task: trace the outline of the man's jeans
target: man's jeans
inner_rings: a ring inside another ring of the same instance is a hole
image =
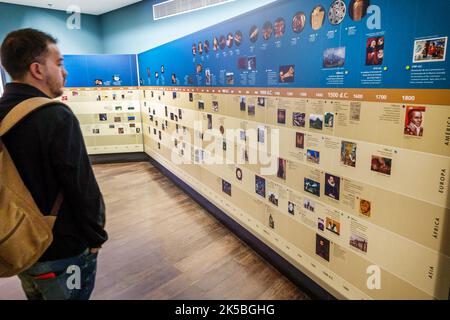
[[[97,260],[97,254],[92,254],[88,248],[81,254],[75,257],[59,260],[44,262],[38,262],[29,269],[19,275],[24,292],[29,300],[88,300],[94,288],[95,283]]]

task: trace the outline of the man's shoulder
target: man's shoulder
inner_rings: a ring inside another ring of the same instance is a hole
[[[44,107],[34,112],[34,118],[37,120],[42,120],[55,122],[64,121],[75,118],[74,114],[68,106],[58,101],[56,101],[50,105]]]

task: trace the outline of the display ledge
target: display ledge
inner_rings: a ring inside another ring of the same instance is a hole
[[[223,224],[261,256],[278,270],[298,287],[312,298],[323,300],[336,300],[336,298],[299,270],[288,261],[246,229],[230,217],[206,198],[182,180],[156,160],[145,154],[149,162],[186,193],[194,200]]]
[[[135,152],[131,153],[125,153],[107,154],[89,155],[92,164],[103,164],[118,163],[139,162],[148,161],[149,157],[146,153],[142,152]]]

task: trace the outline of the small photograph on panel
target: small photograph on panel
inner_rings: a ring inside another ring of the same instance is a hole
[[[202,64],[197,64],[196,67],[196,72],[197,74],[201,74],[203,70],[203,68]]]
[[[218,112],[219,110],[219,102],[217,101],[212,101],[212,111],[214,112]]]
[[[296,132],[296,148],[303,149],[304,149],[304,133],[298,132]]]
[[[273,192],[268,192],[268,197],[269,203],[270,201],[273,205],[278,206],[279,199],[278,195]]]
[[[305,198],[304,201],[304,208],[309,211],[311,212],[315,212],[315,208],[316,206],[315,202],[309,199]]]
[[[257,105],[260,107],[265,107],[266,102],[266,98],[264,97],[258,97],[257,100]]]
[[[120,134],[124,134],[124,128],[118,128],[118,133]]]
[[[114,117],[114,122],[121,122],[121,117]]]
[[[322,130],[323,128],[323,115],[310,114],[309,120],[309,124],[310,128],[318,130]]]
[[[158,136],[159,140],[162,140],[162,135],[161,131],[158,131]]]
[[[244,111],[245,113],[246,109],[246,98],[247,97],[244,96],[240,97],[240,111]]]
[[[245,57],[240,57],[238,60],[238,69],[242,70],[246,70],[248,67],[247,62],[247,58]]]
[[[226,84],[229,85],[234,85],[234,73],[232,72],[227,72],[226,75]]]
[[[189,101],[192,102],[193,102],[193,94],[191,91],[189,94]]]
[[[380,65],[383,63],[384,53],[384,36],[380,36],[382,37],[374,37],[367,39],[366,44],[366,65]]]
[[[265,127],[263,126],[258,126],[257,130],[258,136],[258,142],[261,143],[265,143]]]
[[[319,30],[323,25],[325,17],[325,9],[323,6],[319,5],[318,5],[312,10],[311,15],[311,21],[310,21],[312,29],[315,30]]]
[[[328,18],[331,24],[333,25],[337,25],[341,23],[344,19],[347,13],[347,8],[345,2],[342,0],[334,0],[332,4],[330,6],[328,13]]]
[[[312,163],[315,164],[319,164],[320,162],[320,153],[321,152],[309,149],[307,151],[307,161]]]
[[[254,43],[257,41],[258,37],[258,35],[259,31],[257,26],[255,25],[251,27],[249,33],[249,37],[251,42]]]
[[[224,180],[222,180],[222,191],[228,195],[231,196],[231,184],[228,182]]]
[[[226,45],[229,49],[230,48],[233,46],[234,38],[233,34],[232,33],[228,33],[226,41]]]
[[[109,127],[109,129],[115,129],[115,125],[114,124],[110,124]]]
[[[210,44],[209,40],[206,40],[205,39],[204,44],[203,48],[206,54],[208,54],[210,50]]]
[[[130,123],[129,126],[131,128],[135,128],[136,126],[136,124],[134,123]]]
[[[269,226],[271,229],[275,229],[275,222],[272,215],[270,213],[269,220]]]
[[[172,98],[175,99],[177,98],[177,92],[173,91],[172,94]]]
[[[256,56],[252,56],[247,58],[247,69],[250,71],[256,70],[257,65],[257,61]]]
[[[361,113],[361,102],[351,102],[350,105],[350,120],[355,122],[360,121]]]
[[[285,124],[286,122],[286,110],[284,109],[278,109],[277,114],[277,123],[280,124]]]
[[[283,36],[285,33],[286,25],[285,20],[281,17],[280,17],[276,19],[274,25],[274,30],[275,38],[279,38]]]
[[[243,36],[242,32],[239,29],[235,34],[234,39],[235,45],[239,47],[240,46],[242,42]]]
[[[99,134],[100,132],[101,131],[97,128],[98,129],[93,129],[93,134]]]
[[[213,39],[213,49],[214,51],[218,51],[219,47],[219,42],[217,37],[215,36]]]
[[[292,215],[296,214],[295,213],[295,204],[289,201],[288,202],[288,213]]]
[[[141,131],[141,129],[140,128],[136,128],[136,132],[138,135]]]
[[[346,48],[344,47],[339,47],[337,48],[329,48],[324,50],[323,57],[323,67],[326,68],[336,68],[343,67],[345,63]]]
[[[197,52],[197,47],[195,43],[193,44],[192,45],[192,49],[191,49],[193,57],[194,56],[196,56]]]
[[[333,199],[338,200],[340,199],[340,177],[339,177],[326,173],[325,176],[325,195]]]
[[[305,127],[306,119],[306,114],[304,113],[297,112],[293,112],[293,126],[300,127]]]
[[[198,44],[198,54],[202,55],[203,53],[203,43],[200,41]]]
[[[221,50],[224,50],[226,46],[226,40],[225,36],[221,35],[223,36],[220,36],[219,41],[219,46]]]
[[[323,219],[319,217],[318,219],[318,223],[317,226],[319,230],[324,231],[325,225],[324,226],[324,221]]]
[[[372,155],[371,166],[371,170],[385,175],[391,175],[392,161],[392,159],[387,158],[379,156],[376,156]]]
[[[327,217],[326,220],[326,229],[331,232],[339,236],[340,234],[340,222],[339,222]]]
[[[356,21],[360,21],[367,14],[367,10],[370,4],[370,0],[351,0],[349,6],[349,15],[352,20]]]
[[[198,109],[203,110],[204,110],[204,102],[205,101],[201,100],[199,101],[198,102]]]
[[[306,178],[304,180],[304,190],[318,197],[320,197],[320,183],[310,179]]]
[[[282,83],[290,83],[294,82],[295,78],[295,65],[286,65],[284,66],[280,66],[279,69],[279,82]]]
[[[211,84],[211,73],[210,69],[206,69],[205,72],[205,84],[208,86],[212,85]]]
[[[316,234],[316,254],[321,257],[327,261],[329,261],[330,249],[330,241],[323,237],[318,234]]]
[[[333,128],[334,126],[334,113],[328,112],[326,112],[324,118],[324,126],[327,128]]]
[[[136,117],[134,116],[128,116],[128,121],[135,121],[136,119]]]
[[[174,113],[171,112],[170,114],[170,118],[173,122],[174,118]]]
[[[442,37],[440,38],[432,38],[420,40],[416,40],[414,44],[414,52],[413,63],[436,62],[441,62],[445,61],[446,56],[447,42],[448,37]]]
[[[344,141],[342,141],[341,146],[341,163],[348,166],[355,167],[356,165],[356,160],[357,144],[352,142]]]
[[[165,106],[165,117],[168,117],[168,108],[169,107]]]
[[[255,109],[255,105],[249,105],[248,108],[248,115],[251,116],[255,116],[255,111],[256,113]]]
[[[236,175],[236,177],[238,181],[242,181],[243,175],[242,169],[238,168],[237,168],[235,173]]]
[[[271,22],[269,21],[267,21],[263,26],[262,35],[263,33],[263,39],[265,40],[269,40],[272,35],[273,31],[273,27]]]
[[[292,20],[292,29],[294,33],[298,33],[302,32],[305,26],[306,20],[306,15],[302,12],[297,12],[294,16]]]
[[[358,235],[354,234],[352,234],[350,238],[349,244],[353,247],[361,251],[366,253],[368,248],[368,241],[362,237]]]
[[[101,95],[97,95],[96,100],[97,101],[101,101]]]
[[[287,161],[285,159],[279,158],[278,159],[278,164],[277,177],[281,179],[286,180],[287,165]]]
[[[370,217],[371,215],[371,202],[367,200],[363,199],[359,199],[359,213],[364,216],[366,217]]]
[[[207,116],[207,128],[208,130],[212,130],[213,125],[212,124],[212,116],[213,115],[209,114]]]
[[[256,175],[255,176],[255,192],[262,197],[264,197],[265,199],[266,193],[266,183],[265,179]]]
[[[404,134],[410,136],[422,137],[424,129],[423,127],[424,123],[424,117],[426,109],[425,107],[411,106],[407,106],[405,116]]]
[[[108,119],[107,114],[101,113],[103,114],[99,114],[99,121],[107,121]]]
[[[245,141],[246,141],[246,134],[245,130],[241,130],[240,133],[240,140]]]
[[[94,83],[96,87],[97,86],[102,86],[103,84],[103,80],[99,79],[95,79]]]

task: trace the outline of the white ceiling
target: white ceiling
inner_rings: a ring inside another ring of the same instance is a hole
[[[127,6],[134,3],[140,2],[142,0],[44,0],[46,1],[38,0],[13,0],[11,1],[0,1],[1,2],[23,5],[28,6],[38,7],[50,9],[61,10],[66,11],[70,5],[76,5],[80,7],[81,13],[97,15],[112,11],[119,8]]]

